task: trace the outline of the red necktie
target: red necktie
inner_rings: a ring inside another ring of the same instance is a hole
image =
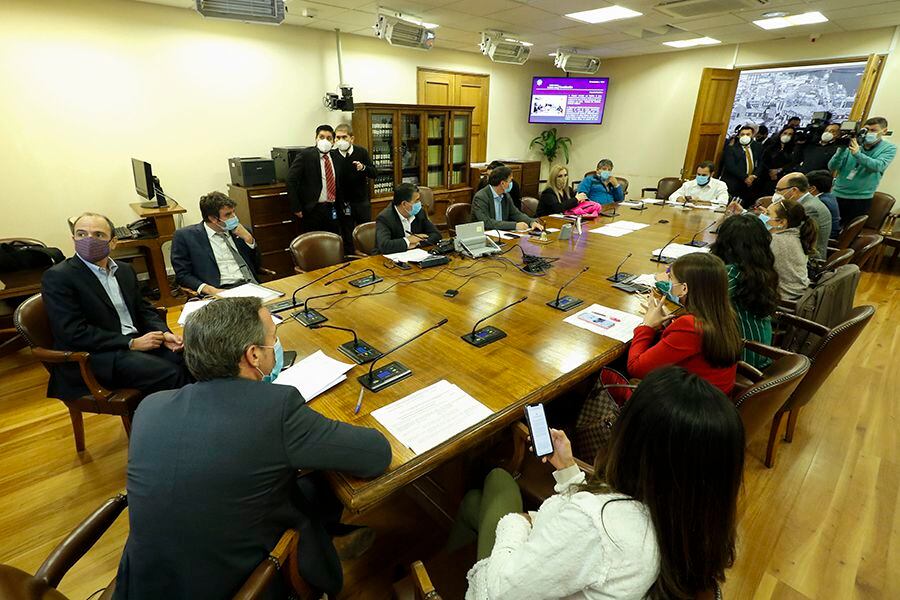
[[[323,155],[325,173],[327,192],[327,200],[332,203],[336,198],[336,185],[332,162],[328,154]]]

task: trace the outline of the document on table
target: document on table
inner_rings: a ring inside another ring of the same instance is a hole
[[[643,319],[641,317],[597,304],[593,305],[577,313],[568,317],[563,321],[576,326],[617,340],[626,343],[632,339],[634,328],[642,323]]]
[[[401,443],[417,454],[428,451],[493,414],[491,410],[457,386],[445,380],[442,380],[372,412],[373,416]]]
[[[615,221],[598,228],[592,229],[590,233],[596,233],[614,237],[619,237],[646,227],[649,225],[625,220],[620,221]]]
[[[691,202],[684,203],[683,201],[678,201],[670,200],[665,202],[668,205],[677,206],[690,209],[702,209],[713,210],[719,207],[719,205],[711,204],[695,204]]]
[[[613,227],[615,227],[636,231],[648,227],[648,224],[639,223],[626,220],[619,221],[614,221],[608,224]]]
[[[193,300],[186,302],[182,309],[181,313],[178,319],[178,324],[184,326],[188,317],[193,313],[212,302],[214,300],[210,298],[211,299]]]
[[[618,205],[628,207],[639,207],[643,204],[651,204],[651,205],[664,203],[664,200],[660,199],[654,199],[645,199],[634,201],[631,200],[622,202]]]
[[[384,255],[387,258],[395,262],[419,262],[431,256],[427,251],[419,248],[415,248],[403,252]]]
[[[487,235],[495,238],[506,239],[518,239],[521,235],[517,235],[507,232],[503,231],[499,231],[495,229],[490,230],[486,230],[485,233]]]
[[[709,252],[709,247],[698,247],[677,243],[672,243],[662,248],[654,249],[651,253],[651,257],[657,257],[662,249],[663,250],[662,257],[664,259],[677,259],[688,254],[698,252]]]
[[[224,290],[216,295],[219,297],[225,298],[234,297],[254,297],[259,298],[264,302],[283,296],[285,292],[281,292],[253,283],[248,283],[229,289]]]
[[[644,285],[650,287],[654,287],[656,283],[656,279],[655,275],[651,273],[652,274],[642,274],[637,277],[633,280],[629,282],[629,284],[636,285]]]
[[[346,372],[357,365],[342,362],[329,357],[320,350],[281,372],[274,382],[276,384],[292,386],[298,390],[307,402],[346,379]]]

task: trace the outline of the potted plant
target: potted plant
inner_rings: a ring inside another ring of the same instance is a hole
[[[529,146],[529,150],[536,145],[540,148],[541,153],[547,158],[549,165],[552,165],[561,150],[565,158],[565,162],[569,163],[569,147],[572,141],[569,137],[558,137],[556,128],[551,128],[544,131],[532,140]]]

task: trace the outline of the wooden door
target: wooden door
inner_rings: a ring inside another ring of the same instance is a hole
[[[486,162],[486,152],[488,124],[489,76],[476,74],[429,70],[420,68],[418,72],[418,104],[437,104],[453,106],[473,106],[473,113],[471,125],[471,136],[472,162]]]
[[[868,58],[857,92],[854,104],[849,115],[849,119],[861,121],[868,118],[870,110],[881,75],[884,63],[884,55],[872,54]]]
[[[681,175],[693,176],[697,164],[706,160],[712,161],[717,165],[727,136],[727,129],[734,102],[735,94],[740,72],[739,70],[708,68],[704,68],[697,99],[691,132]]]
[[[448,72],[434,71],[425,71],[420,69],[418,72],[418,90],[417,99],[419,104],[440,105],[450,106],[455,104],[454,100],[455,96],[456,78],[456,74]]]

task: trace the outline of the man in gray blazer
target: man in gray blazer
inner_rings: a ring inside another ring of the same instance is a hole
[[[543,225],[535,219],[528,216],[515,207],[509,194],[512,184],[512,170],[506,166],[501,166],[493,169],[488,178],[488,185],[477,192],[473,197],[471,213],[473,222],[483,221],[485,230],[506,230],[527,231],[532,229],[543,230]]]
[[[143,400],[136,414],[130,441],[127,480],[130,531],[116,579],[115,600],[231,598],[288,527],[299,529],[299,571],[304,580],[318,591],[336,595],[342,587],[342,570],[331,536],[349,533],[349,526],[338,523],[343,508],[319,473],[297,477],[300,469],[343,471],[357,477],[374,477],[384,472],[391,462],[391,446],[380,432],[331,420],[312,410],[294,387],[269,383],[279,373],[284,355],[270,314],[256,298],[227,298],[214,301],[190,316],[185,329],[185,361],[198,382],[176,390],[154,393]],[[281,578],[277,578],[265,598],[286,597]]]

